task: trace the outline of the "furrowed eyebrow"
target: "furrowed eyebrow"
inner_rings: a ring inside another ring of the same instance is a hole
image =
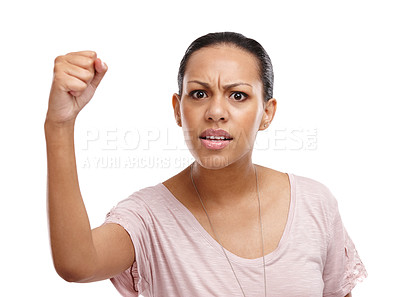
[[[249,84],[244,82],[236,82],[238,83],[234,83],[223,86],[224,89],[228,89],[233,88],[237,86],[244,85],[250,86],[252,89],[252,85]],[[210,88],[210,85],[207,83],[196,80],[193,80],[188,82],[189,83],[196,83],[201,85],[207,88]]]
[[[201,85],[205,87],[205,88],[209,88],[211,86],[207,83],[196,80],[192,80],[192,81],[187,82],[190,83],[196,83]]]
[[[238,83],[229,84],[224,86],[223,88],[226,89],[234,88],[234,87],[242,85],[246,85],[251,87],[252,89],[252,85],[251,85],[247,83],[242,82],[238,82]]]

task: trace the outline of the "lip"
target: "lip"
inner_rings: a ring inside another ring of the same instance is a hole
[[[202,138],[206,137],[207,136],[217,136],[221,137],[222,136],[226,138],[231,139],[233,138],[228,132],[222,129],[206,129],[201,133],[199,137]]]
[[[203,145],[208,149],[215,150],[219,150],[225,148],[232,141],[233,137],[226,131],[222,129],[207,129],[201,133],[199,137],[201,141],[202,145]],[[210,136],[223,137],[227,139],[221,140],[217,140],[205,139],[206,136]]]

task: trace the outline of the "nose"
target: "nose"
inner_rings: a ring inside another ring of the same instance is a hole
[[[206,112],[205,115],[207,121],[226,121],[228,118],[228,114],[227,103],[223,96],[213,96],[209,102],[209,104]]]

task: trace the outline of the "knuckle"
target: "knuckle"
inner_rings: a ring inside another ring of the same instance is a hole
[[[63,61],[59,61],[55,63],[53,71],[55,75],[61,73],[65,72],[66,65],[65,64]]]
[[[82,79],[87,82],[91,80],[93,76],[93,75],[90,71],[84,70],[81,75],[82,75]]]
[[[88,51],[89,56],[93,59],[97,57],[97,55],[95,51]]]
[[[85,57],[83,62],[86,67],[88,67],[92,65],[93,63],[93,59]]]
[[[60,67],[59,68],[59,63],[55,63],[53,70],[54,73],[56,73],[60,71],[59,69]]]
[[[67,86],[68,85],[68,81],[66,77],[59,73],[57,74],[55,74],[53,78],[53,85],[57,87],[58,88],[63,88]]]
[[[64,72],[57,69],[54,72],[53,78],[54,82],[59,82],[64,80],[65,78],[65,76]]]
[[[62,61],[62,60],[64,56],[60,55],[61,56],[57,56],[54,60],[54,64],[57,64]]]
[[[56,85],[60,85],[62,80],[61,80],[60,76],[56,75],[54,75],[53,78],[53,84]]]

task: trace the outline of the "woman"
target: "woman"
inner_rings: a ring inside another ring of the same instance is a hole
[[[267,129],[273,119],[278,102],[272,96],[273,79],[272,66],[268,55],[259,43],[238,33],[224,32],[210,34],[200,37],[191,44],[183,57],[178,74],[179,93],[173,95],[172,102],[176,122],[184,131],[186,143],[195,159],[194,163],[166,181],[136,192],[121,202],[109,212],[103,225],[91,230],[79,188],[74,155],[73,133],[76,116],[92,97],[108,68],[93,52],[77,52],[56,58],[45,128],[48,157],[48,202],[51,245],[56,272],[67,281],[91,282],[110,278],[122,296],[253,296],[350,296],[356,281],[368,276],[351,240],[342,224],[336,200],[327,187],[313,179],[281,172],[252,163],[252,150],[258,131]]]

